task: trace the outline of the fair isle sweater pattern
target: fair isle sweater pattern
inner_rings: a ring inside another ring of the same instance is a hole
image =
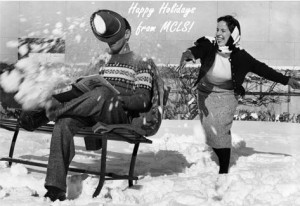
[[[101,68],[99,74],[103,76],[106,79],[113,85],[118,88],[122,88],[130,91],[134,91],[138,88],[142,88],[150,90],[152,89],[152,81],[153,73],[151,68],[151,64],[146,60],[138,56],[131,52],[130,53],[118,55],[113,55],[110,60],[105,66]]]

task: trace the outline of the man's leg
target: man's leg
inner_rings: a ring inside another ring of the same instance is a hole
[[[45,184],[46,189],[53,187],[58,188],[65,192],[66,190],[66,178],[69,166],[75,154],[74,142],[73,138],[75,134],[79,131],[79,129],[85,126],[88,126],[88,121],[84,121],[71,118],[60,118],[56,123],[53,130],[50,148],[50,153],[47,170],[47,174]]]
[[[50,120],[54,120],[57,118],[64,116],[90,117],[94,116],[100,116],[102,112],[102,109],[106,101],[109,101],[113,99],[113,95],[112,93],[108,88],[104,87],[97,87],[91,91],[87,92],[76,98],[70,101],[57,106],[53,109],[50,107],[47,112],[47,117],[51,116]]]

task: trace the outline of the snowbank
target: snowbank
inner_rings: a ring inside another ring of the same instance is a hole
[[[300,153],[299,148],[300,140],[297,136],[300,131],[299,125],[293,124],[258,122],[235,122],[233,129],[233,147],[230,174],[222,177],[218,174],[217,158],[205,144],[205,137],[198,121],[164,121],[160,131],[152,138],[153,144],[140,146],[139,154],[136,164],[136,173],[140,178],[131,189],[126,181],[108,181],[107,180],[98,198],[91,198],[98,181],[96,176],[81,174],[70,174],[68,178],[68,201],[51,203],[42,197],[46,191],[43,186],[46,170],[15,164],[10,169],[5,162],[0,162],[0,205],[128,205],[181,206],[185,205],[240,206],[276,205],[281,206],[287,205],[292,206],[300,205]],[[23,158],[47,162],[50,140],[50,135],[38,133],[21,132],[16,147],[15,155]],[[130,157],[129,152],[133,149],[132,145],[120,142],[109,142],[108,149],[108,170],[122,174],[127,173]],[[84,144],[82,138],[75,137],[77,153],[73,161],[74,165],[95,169],[99,166],[94,163],[100,159],[100,152],[88,152],[83,149]],[[7,156],[12,133],[1,128],[0,133],[0,156]]]

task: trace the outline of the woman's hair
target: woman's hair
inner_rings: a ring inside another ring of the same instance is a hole
[[[230,32],[232,33],[235,27],[237,27],[239,31],[240,36],[241,34],[241,30],[239,22],[234,17],[230,15],[224,15],[226,16],[222,16],[217,19],[217,22],[223,21],[226,22],[226,23],[228,27]]]

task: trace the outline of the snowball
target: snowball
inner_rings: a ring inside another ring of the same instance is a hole
[[[8,192],[4,190],[0,190],[0,199],[4,199],[2,198],[9,196],[9,193]]]
[[[97,73],[100,67],[90,67],[90,69],[86,69],[86,67],[76,67],[57,63],[51,64],[50,63],[41,65],[36,58],[29,57],[19,60],[15,65],[15,69],[10,72],[4,72],[0,77],[0,83],[3,88],[6,92],[17,92],[14,97],[17,102],[21,104],[24,110],[33,110],[39,108],[44,108],[49,101],[52,97],[53,92],[57,87],[61,87],[66,86],[75,81],[78,77]],[[98,66],[101,64],[100,66],[108,62],[111,56],[107,53],[98,56],[95,63]],[[40,50],[46,48],[50,48],[49,44],[41,45],[33,45],[32,49],[36,50]],[[92,68],[97,68],[96,71]],[[54,43],[55,41],[51,42]]]
[[[17,48],[18,46],[18,41],[8,41],[6,44],[7,47],[10,48]]]
[[[20,46],[18,50],[18,51],[21,56],[25,56],[29,51],[28,46],[29,45],[25,44],[21,46]]]
[[[110,60],[111,56],[110,54],[106,52],[107,53],[102,54],[98,54],[93,57],[91,63],[91,65],[95,67],[97,64],[98,69],[99,68],[105,64]]]
[[[103,34],[106,32],[106,25],[103,19],[100,15],[96,15],[94,19],[94,24],[95,28],[98,33]]]
[[[79,27],[82,28],[86,26],[86,24],[87,23],[83,22],[81,23],[80,23]]]
[[[68,28],[68,30],[73,30],[75,27],[74,23],[72,26],[71,24]]]
[[[8,162],[4,161],[0,161],[0,169],[3,168],[7,168],[8,166]]]
[[[16,92],[18,90],[21,80],[23,77],[23,76],[20,72],[16,70],[12,70],[11,72],[5,71],[0,77],[0,84],[2,88],[3,88],[5,92],[10,93]]]
[[[64,25],[60,22],[57,22],[55,25],[56,28],[62,28],[63,26]]]
[[[81,175],[72,175],[67,178],[67,193],[68,199],[73,199],[77,198],[81,195],[83,186],[82,182],[84,177]]]
[[[62,28],[57,28],[52,30],[52,34],[58,36],[62,36],[63,35],[63,31]]]
[[[22,22],[27,22],[27,19],[23,17],[21,19],[20,17],[20,22],[21,22],[24,23]]]
[[[76,43],[80,43],[81,41],[81,35],[76,35],[75,38]]]
[[[11,174],[15,176],[23,175],[28,174],[28,170],[27,169],[24,165],[20,164],[14,164],[16,165],[12,165],[12,167],[10,169]]]
[[[25,75],[28,75],[37,73],[39,68],[39,63],[33,58],[28,57],[30,58],[25,58],[20,60],[15,64],[15,68],[25,73]]]
[[[246,147],[246,143],[244,139],[241,137],[235,134],[232,134],[232,145],[234,149],[246,148],[244,147]]]
[[[48,29],[44,29],[43,32],[44,34],[48,34],[49,32],[49,30]]]
[[[281,196],[287,197],[297,192],[298,190],[299,192],[299,186],[295,184],[278,184],[276,187],[278,191],[283,195]]]

